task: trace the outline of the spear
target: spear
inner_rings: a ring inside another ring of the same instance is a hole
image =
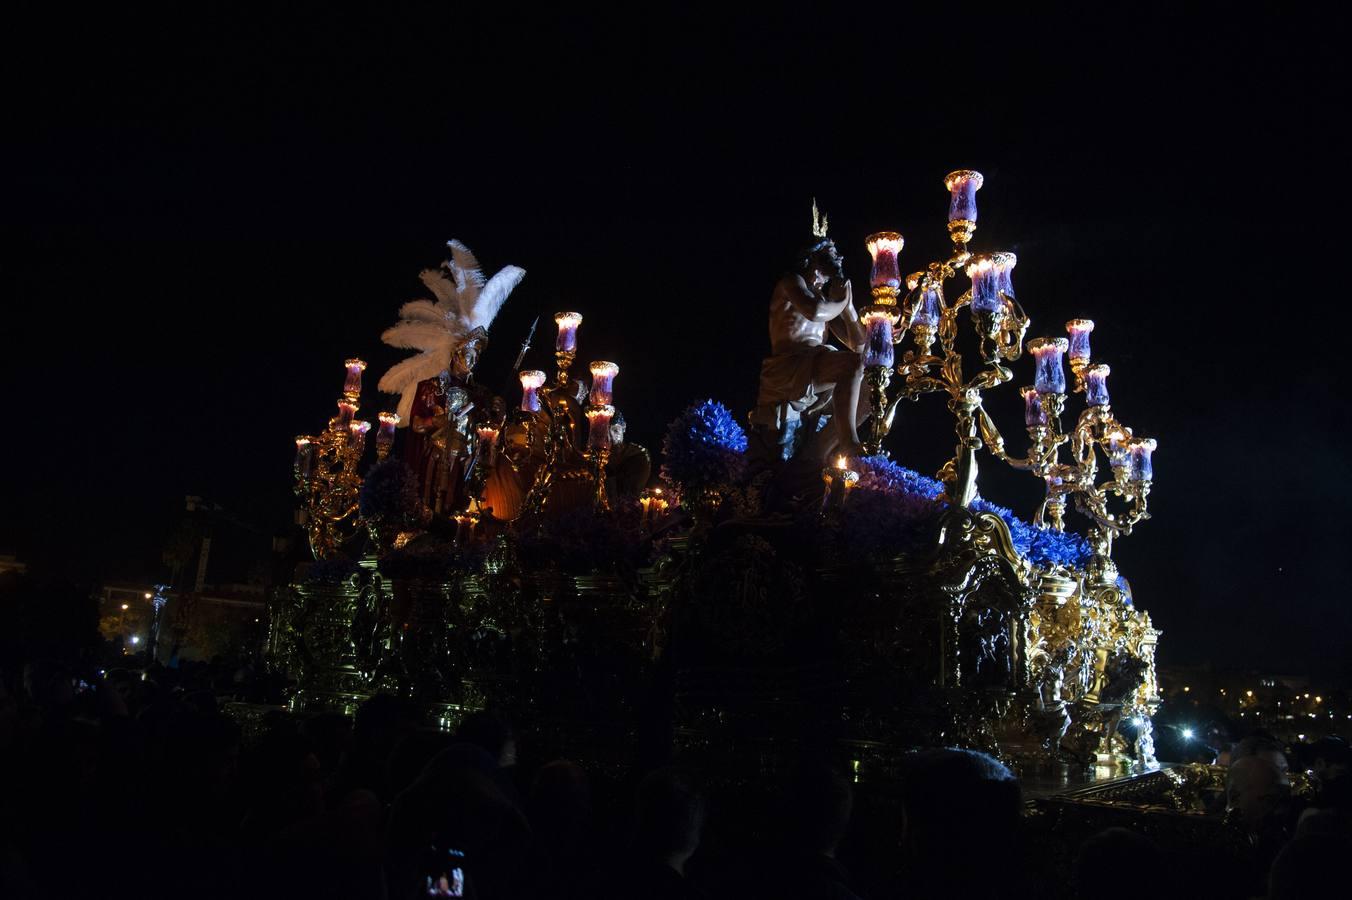
[[[519,370],[530,348],[540,317],[537,315],[521,345],[518,355],[510,371],[504,388],[502,392],[505,396],[511,389],[513,377]]]

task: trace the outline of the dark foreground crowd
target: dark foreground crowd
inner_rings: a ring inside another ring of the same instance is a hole
[[[167,670],[113,670],[86,684],[58,664],[38,663],[0,681],[0,897],[408,898],[427,896],[566,898],[1133,897],[1176,895],[1180,862],[1143,834],[1115,828],[1059,850],[1069,865],[1038,865],[1058,853],[1030,835],[1019,785],[1005,766],[982,754],[948,749],[916,753],[888,802],[861,803],[852,779],[811,758],[753,784],[720,782],[718,774],[668,766],[632,773],[596,773],[565,759],[530,761],[531,749],[502,716],[474,713],[453,735],[419,726],[414,708],[388,695],[365,701],[354,717],[269,715],[249,737],[220,707],[209,680]],[[1346,747],[1331,741],[1318,759],[1325,788],[1318,804],[1296,809],[1287,789],[1287,758],[1279,744],[1254,736],[1231,749],[1228,805],[1253,836],[1251,854],[1228,872],[1203,873],[1204,896],[1340,896],[1351,849]]]

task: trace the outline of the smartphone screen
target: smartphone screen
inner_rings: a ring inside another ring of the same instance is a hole
[[[433,855],[434,859],[430,872],[426,875],[425,896],[432,897],[465,897],[464,853],[456,849],[449,849],[442,851],[433,846]]]

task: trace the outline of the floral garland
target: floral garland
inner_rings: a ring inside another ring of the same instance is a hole
[[[879,456],[860,459],[856,465],[860,478],[850,497],[851,509],[842,526],[847,543],[868,553],[895,553],[911,548],[928,533],[926,527],[946,506],[943,484]],[[1034,526],[1019,518],[1009,509],[978,497],[972,503],[971,510],[994,514],[1003,520],[1009,529],[1015,550],[1035,565],[1045,567],[1060,565],[1075,569],[1085,569],[1092,555],[1088,542],[1077,535]]]

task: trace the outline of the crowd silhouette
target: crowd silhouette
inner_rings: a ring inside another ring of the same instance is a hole
[[[812,753],[751,778],[663,763],[618,769],[542,757],[528,720],[516,721],[491,709],[470,714],[450,733],[426,726],[418,706],[386,694],[364,701],[353,715],[296,715],[280,709],[243,721],[225,698],[247,698],[262,678],[225,662],[86,670],[41,642],[8,642],[0,667],[0,897],[343,898],[377,900],[435,896],[495,898],[619,898],[1092,897],[1193,896],[1281,898],[1319,896],[1337,882],[1352,845],[1347,746],[1328,738],[1295,763],[1313,773],[1320,792],[1301,802],[1291,795],[1288,750],[1268,735],[1250,734],[1227,749],[1226,807],[1251,839],[1242,857],[1227,857],[1158,844],[1146,828],[1113,828],[1061,846],[1039,831],[1012,772],[991,756],[952,748],[910,753],[893,783],[871,787]]]

